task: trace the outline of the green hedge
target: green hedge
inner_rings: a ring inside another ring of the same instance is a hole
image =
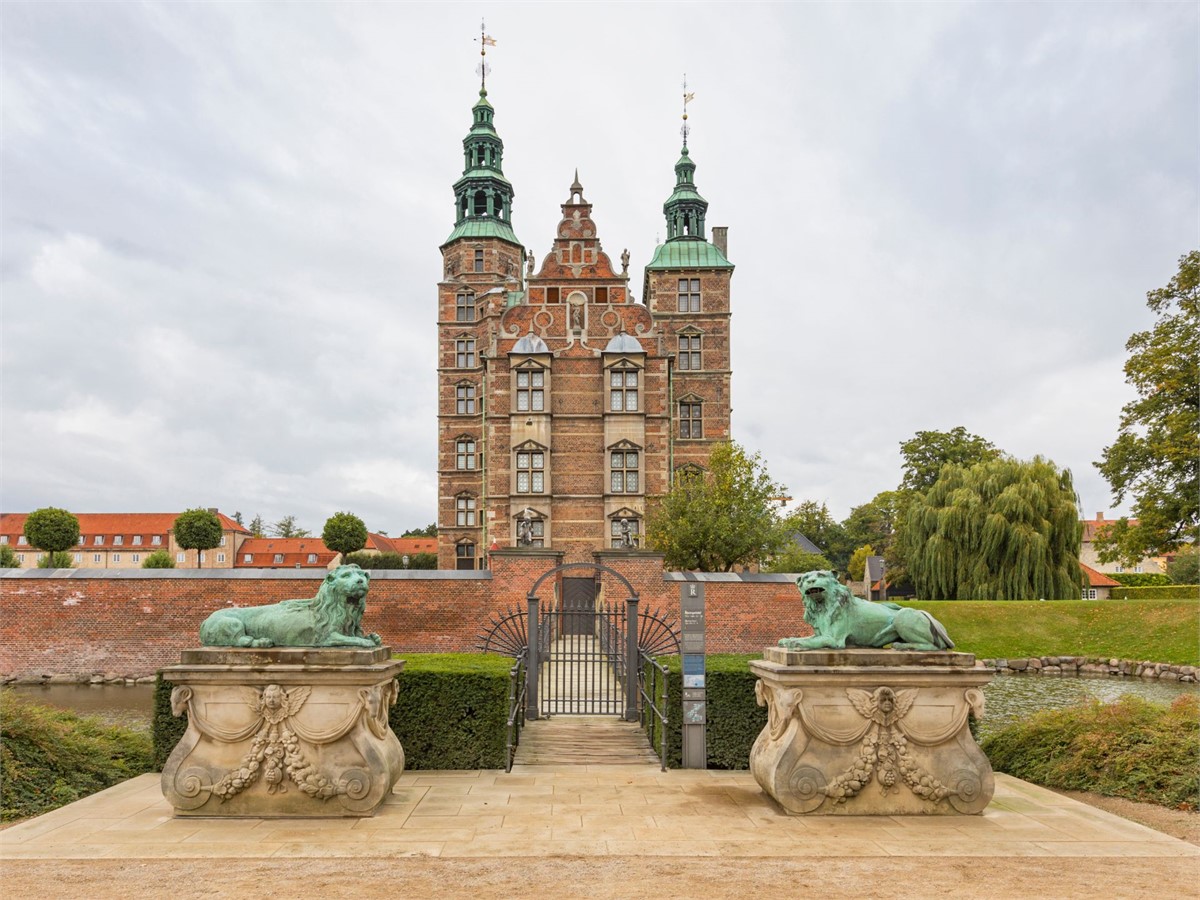
[[[722,654],[706,656],[706,675],[707,726],[706,731],[707,766],[714,769],[747,769],[751,745],[766,725],[767,715],[766,708],[756,706],[754,687],[757,678],[749,671],[749,660],[761,658],[761,654]],[[682,674],[680,657],[669,657],[659,660],[667,665],[669,690],[667,765],[676,769],[682,765]],[[657,753],[659,747],[658,724],[655,720],[650,733],[652,746]]]
[[[1173,584],[1167,575],[1159,573],[1103,573],[1124,586],[1131,587],[1141,587],[1167,585]]]
[[[1167,584],[1141,587],[1130,587],[1124,586],[1110,589],[1110,599],[1147,600],[1195,600],[1200,598],[1200,585],[1177,585]]]
[[[504,768],[508,706],[508,673],[513,661],[497,655],[467,654],[404,654],[405,666],[399,677],[399,699],[388,715],[390,724],[404,748],[407,769],[485,769]],[[186,714],[175,719],[170,712],[170,696],[173,685],[159,676],[155,685],[153,732],[154,765],[160,770],[186,729]]]

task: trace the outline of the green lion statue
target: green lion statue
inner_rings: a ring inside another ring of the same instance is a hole
[[[926,612],[889,603],[872,603],[855,596],[829,571],[818,570],[805,573],[797,579],[797,586],[803,598],[805,621],[817,632],[811,637],[781,639],[779,644],[789,649],[842,649],[847,647],[878,648],[891,644],[893,649],[931,651],[952,649],[954,645],[942,624]]]
[[[213,613],[200,625],[200,639],[205,646],[266,648],[273,647],[360,647],[373,648],[382,644],[379,634],[362,635],[361,625],[370,578],[358,565],[341,565],[328,573],[315,597],[282,601],[276,604],[254,607],[221,609]]]

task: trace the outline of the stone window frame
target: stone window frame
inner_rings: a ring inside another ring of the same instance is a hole
[[[476,495],[469,492],[461,492],[455,495],[455,517],[456,527],[476,527],[477,522],[478,502]]]
[[[676,311],[680,313],[701,313],[701,279],[689,278],[677,278],[677,306]]]
[[[547,411],[546,394],[549,389],[549,373],[547,367],[531,360],[527,360],[512,368],[513,413],[542,413]],[[522,386],[522,375],[526,380],[526,384]]]
[[[513,447],[512,466],[512,480],[511,489],[514,494],[531,495],[544,495],[549,493],[549,448],[535,441],[530,440]],[[522,474],[528,475],[524,489],[522,489]],[[535,465],[535,456],[541,456],[541,466]],[[522,456],[527,456],[526,464],[521,466]],[[540,477],[540,489],[536,486]]]
[[[605,413],[620,413],[642,414],[642,393],[645,370],[644,366],[626,357],[621,357],[605,365]],[[618,395],[620,399],[620,408],[613,408]],[[615,382],[619,372],[622,384],[618,387]],[[633,396],[633,409],[629,407],[629,397]]]
[[[455,303],[455,321],[459,323],[471,323],[477,320],[477,301],[474,293],[466,289],[462,289],[456,294]]]
[[[478,442],[476,436],[469,434],[461,434],[454,439],[455,453],[455,471],[473,471],[477,470],[478,452]]]
[[[482,248],[475,248],[474,250],[473,269],[474,273],[484,273],[484,252]]]
[[[644,516],[635,510],[627,508],[622,508],[608,516],[609,524],[608,544],[611,549],[624,549],[623,536],[621,530],[621,519],[627,520],[630,526],[630,533],[633,548],[640,548],[644,534],[643,530]]]
[[[454,338],[454,368],[475,368],[478,363],[478,350],[476,337],[468,333],[461,333]]]
[[[512,516],[512,542],[514,547],[527,546],[541,548],[548,546],[549,534],[549,516],[541,510],[526,506],[522,508]],[[520,544],[520,525],[524,516],[525,510],[529,510],[531,526],[531,542],[528,546]]]
[[[622,440],[606,448],[609,494],[642,495],[645,489],[644,475],[645,467],[645,455],[644,448],[628,440]],[[634,458],[632,466],[628,464],[630,455]],[[616,463],[618,454],[621,458],[619,466]],[[629,488],[631,475],[634,488]],[[621,487],[615,486],[619,478]]]
[[[469,538],[462,538],[455,542],[455,568],[459,570],[474,570],[477,566],[477,545],[475,541]],[[469,560],[469,565],[463,565],[464,562]]]
[[[476,415],[478,392],[477,386],[473,381],[459,381],[455,386],[455,415]]]
[[[694,395],[688,395],[677,400],[678,440],[703,440],[703,415],[704,399]]]
[[[703,333],[699,328],[690,327],[680,330],[677,334],[677,344],[676,367],[677,371],[700,371],[703,366]]]

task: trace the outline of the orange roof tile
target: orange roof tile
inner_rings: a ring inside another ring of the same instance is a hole
[[[328,549],[319,538],[246,538],[239,547],[234,564],[238,568],[254,567],[285,568],[327,568],[337,555]]]
[[[1098,571],[1080,562],[1080,567],[1084,574],[1088,580],[1089,587],[1093,588],[1106,587],[1120,587],[1121,583]]]
[[[81,536],[90,537],[98,535],[102,536],[165,535],[170,532],[179,513],[75,513],[80,525]],[[2,513],[0,517],[0,534],[13,535],[22,535],[27,514],[21,513]],[[223,531],[248,534],[248,530],[229,517],[218,513]]]

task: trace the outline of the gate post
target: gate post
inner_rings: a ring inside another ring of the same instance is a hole
[[[527,598],[527,626],[528,646],[526,676],[526,709],[525,718],[535,720],[539,718],[538,684],[540,639],[539,628],[539,598],[531,594]]]
[[[626,686],[625,721],[640,721],[639,670],[640,666],[638,605],[640,600],[636,594],[631,594],[627,600],[626,626],[627,630],[626,653]]]

